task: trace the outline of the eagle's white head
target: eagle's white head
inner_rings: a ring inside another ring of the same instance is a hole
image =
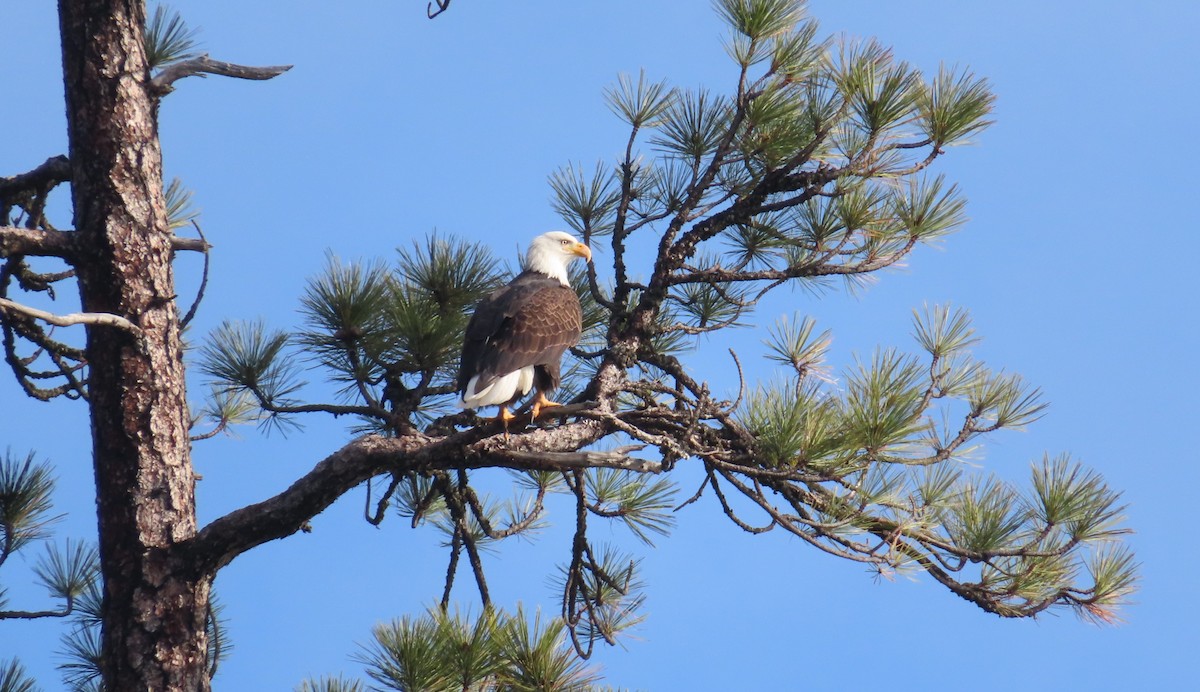
[[[563,286],[569,285],[568,276],[568,266],[571,261],[581,257],[590,263],[592,254],[589,248],[569,234],[561,231],[553,231],[537,236],[532,242],[527,253],[524,265],[525,269],[539,272],[559,280]]]

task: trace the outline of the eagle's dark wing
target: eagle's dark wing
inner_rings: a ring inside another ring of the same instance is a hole
[[[527,366],[553,364],[556,369],[564,351],[579,341],[582,318],[578,297],[573,290],[546,276],[525,271],[508,285],[495,292],[479,304],[467,327],[457,384],[459,393],[465,392],[471,378],[480,374],[476,389],[482,389],[498,377]]]

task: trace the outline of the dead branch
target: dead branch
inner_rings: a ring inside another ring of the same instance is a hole
[[[71,174],[70,162],[65,155],[58,155],[49,158],[43,163],[32,170],[25,173],[0,178],[0,199],[25,191],[42,190],[48,185],[53,185],[70,180]]]
[[[17,303],[8,299],[0,298],[0,310],[16,313],[44,321],[54,326],[94,325],[110,326],[126,330],[138,336],[142,333],[140,328],[124,317],[108,313],[72,313],[64,315],[58,315]]]
[[[206,54],[201,56],[172,64],[153,77],[150,84],[152,92],[161,97],[173,91],[173,83],[188,76],[211,74],[249,80],[265,80],[273,78],[291,69],[291,65],[259,67],[246,66],[211,59]]]
[[[6,226],[0,226],[0,257],[25,256],[58,257],[69,262],[76,256],[78,240],[75,233],[71,231],[40,229],[30,229]],[[171,247],[175,251],[207,252],[212,246],[202,239],[171,236]]]

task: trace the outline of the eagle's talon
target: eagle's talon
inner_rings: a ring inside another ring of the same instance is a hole
[[[562,404],[557,402],[552,401],[546,398],[542,392],[538,392],[537,396],[532,404],[532,415],[531,420],[536,421],[544,409],[562,406]]]
[[[507,407],[501,406],[499,410],[499,414],[493,418],[485,419],[491,422],[498,422],[502,424],[506,442],[509,438],[509,423],[518,417],[511,412],[510,412]]]

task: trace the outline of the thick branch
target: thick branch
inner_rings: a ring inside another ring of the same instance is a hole
[[[0,226],[0,257],[27,256],[55,257],[68,260],[76,254],[76,235],[72,232],[30,229],[5,226]]]
[[[663,469],[661,463],[629,456],[629,452],[643,449],[646,445],[627,445],[607,451],[549,452],[535,452],[516,451],[508,452],[507,456],[517,462],[525,462],[532,466],[548,466],[556,468],[580,468],[601,467],[625,469],[645,473],[660,473]]]
[[[173,89],[173,83],[188,76],[211,74],[249,80],[266,80],[277,76],[291,69],[292,65],[259,67],[246,66],[210,59],[206,54],[198,57],[178,62],[166,67],[153,78],[150,85],[152,92],[160,96],[170,93]]]
[[[71,169],[68,157],[61,155],[48,158],[44,163],[29,172],[7,177],[0,177],[0,200],[19,192],[41,190],[47,186],[69,181],[71,177]]]
[[[77,233],[70,231],[31,229],[4,226],[0,226],[0,257],[29,256],[58,257],[70,262],[77,253],[78,245]],[[184,251],[205,252],[213,247],[203,239],[171,236],[171,246],[174,251]]]
[[[286,490],[267,500],[242,508],[216,520],[201,530],[193,540],[180,544],[180,549],[190,552],[191,563],[198,573],[213,573],[242,553],[264,543],[293,534],[345,493],[373,476],[474,468],[530,468],[530,461],[515,458],[523,453],[541,455],[543,464],[552,468],[576,468],[573,464],[545,457],[547,452],[565,452],[579,449],[607,435],[608,429],[598,421],[586,420],[511,436],[509,440],[498,434],[487,436],[477,428],[441,438],[432,438],[417,432],[395,438],[370,435],[359,438],[323,460]]]

